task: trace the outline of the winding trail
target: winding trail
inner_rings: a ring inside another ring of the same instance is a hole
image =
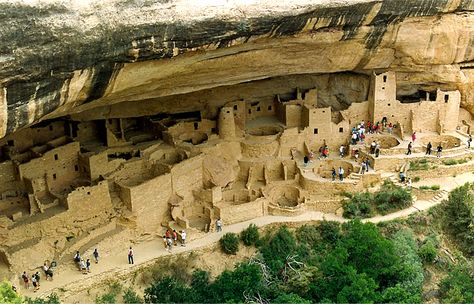
[[[85,276],[73,266],[61,268],[55,275],[55,281],[46,281],[42,278],[41,289],[36,293],[20,287],[20,293],[31,297],[46,296],[53,292],[59,292],[65,297],[96,287],[106,281],[127,278],[135,272],[156,263],[157,259],[171,254],[163,248],[162,238],[151,240],[134,245],[135,259],[135,265],[127,265],[127,247],[122,253],[109,256],[103,259],[97,264],[92,264],[92,272]],[[207,233],[203,237],[189,241],[186,247],[179,246],[174,248],[172,254],[184,253],[214,245],[221,238],[224,233],[231,232],[238,233],[252,223],[260,227],[275,223],[283,223],[306,222],[328,220],[340,222],[349,221],[340,216],[330,213],[309,211],[293,217],[267,215],[243,222],[224,226],[222,232],[216,233]],[[420,200],[415,201],[411,207],[389,214],[365,219],[362,221],[376,223],[404,217],[430,208],[438,204],[447,198],[449,191],[467,182],[474,182],[474,174],[469,172],[452,177],[429,178],[414,184],[414,186],[431,185],[436,184],[441,185],[441,190],[435,198],[428,201]]]

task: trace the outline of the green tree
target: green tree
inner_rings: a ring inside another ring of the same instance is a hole
[[[256,294],[263,289],[262,275],[260,267],[254,264],[242,263],[237,266],[233,271],[224,270],[210,286],[211,296],[212,301],[208,302],[216,302],[220,303],[225,302],[243,302],[245,299],[244,294],[251,296]]]
[[[360,274],[352,274],[350,274],[354,276],[350,278],[350,284],[344,286],[337,296],[337,302],[342,303],[373,303],[377,301],[378,294],[377,294],[376,290],[378,286],[375,281],[364,273]]]
[[[441,281],[440,288],[440,292],[443,302],[449,303],[453,303],[461,299],[463,300],[458,303],[474,303],[474,275],[471,271],[469,265],[465,264],[459,264],[449,271],[448,276]]]
[[[8,282],[4,281],[0,283],[0,303],[22,304],[22,299],[20,295],[19,295],[12,289],[12,285]]]
[[[143,299],[131,288],[129,288],[125,290],[122,297],[125,304],[141,304],[143,303]]]
[[[190,296],[191,291],[184,283],[172,277],[164,277],[164,278],[153,284],[149,287],[145,289],[145,302],[150,303],[179,303],[190,302],[191,294]]]
[[[443,225],[445,229],[457,242],[463,251],[471,255],[474,254],[474,198],[470,184],[466,183],[466,184],[451,191],[448,199],[443,205],[444,214],[443,219]]]
[[[280,227],[276,234],[260,247],[260,252],[261,252],[266,263],[274,272],[279,272],[284,266],[287,257],[295,252],[297,246],[296,241],[293,234],[284,226]]]
[[[298,295],[293,293],[287,294],[286,293],[280,295],[272,301],[270,302],[273,303],[277,303],[286,304],[290,303],[295,304],[311,304],[312,302],[308,300],[302,298]]]

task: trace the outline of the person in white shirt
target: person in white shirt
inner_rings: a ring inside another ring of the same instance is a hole
[[[182,230],[181,233],[181,246],[185,246],[186,237],[186,233],[185,230]]]

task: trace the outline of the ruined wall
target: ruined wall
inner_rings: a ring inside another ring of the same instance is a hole
[[[224,224],[230,224],[244,221],[258,217],[266,214],[266,210],[267,200],[264,198],[260,198],[256,200],[248,203],[238,204],[219,204],[215,207],[216,213],[220,217]]]
[[[41,178],[46,178],[48,187],[52,192],[58,193],[67,190],[71,182],[80,177],[78,162],[80,147],[78,142],[74,142],[61,146],[47,152],[41,157],[33,159],[27,163],[18,166],[20,179],[26,178],[30,179]]]
[[[204,155],[201,155],[185,160],[180,163],[175,165],[171,170],[173,190],[176,194],[184,198],[190,198],[192,195],[192,190],[200,189],[203,185],[203,170],[202,166]]]

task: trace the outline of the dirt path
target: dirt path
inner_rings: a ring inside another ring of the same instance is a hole
[[[135,257],[135,265],[127,264],[127,248],[123,248],[123,252],[103,259],[97,264],[92,264],[92,273],[84,275],[72,266],[57,272],[54,281],[48,281],[42,280],[41,289],[35,294],[30,290],[20,289],[21,294],[29,296],[45,296],[53,292],[62,291],[65,297],[94,287],[107,280],[115,280],[119,278],[124,278],[141,268],[145,268],[155,263],[157,258],[171,254],[165,250],[161,238],[134,245]],[[243,222],[224,226],[221,233],[207,233],[204,237],[190,241],[186,247],[174,247],[172,254],[188,252],[206,247],[215,244],[221,238],[224,233],[231,232],[238,233],[253,223],[260,227],[275,223],[304,222],[327,220],[344,222],[348,220],[334,214],[309,211],[298,216],[290,217],[268,215]],[[411,207],[383,216],[377,216],[362,220],[366,222],[374,222],[388,221],[398,218],[405,217],[413,213],[427,209],[438,204],[447,197],[449,191],[465,183],[474,181],[474,173],[466,173],[455,177],[429,178],[415,184],[416,186],[437,184],[441,185],[442,193],[438,197],[429,201],[417,200]]]

